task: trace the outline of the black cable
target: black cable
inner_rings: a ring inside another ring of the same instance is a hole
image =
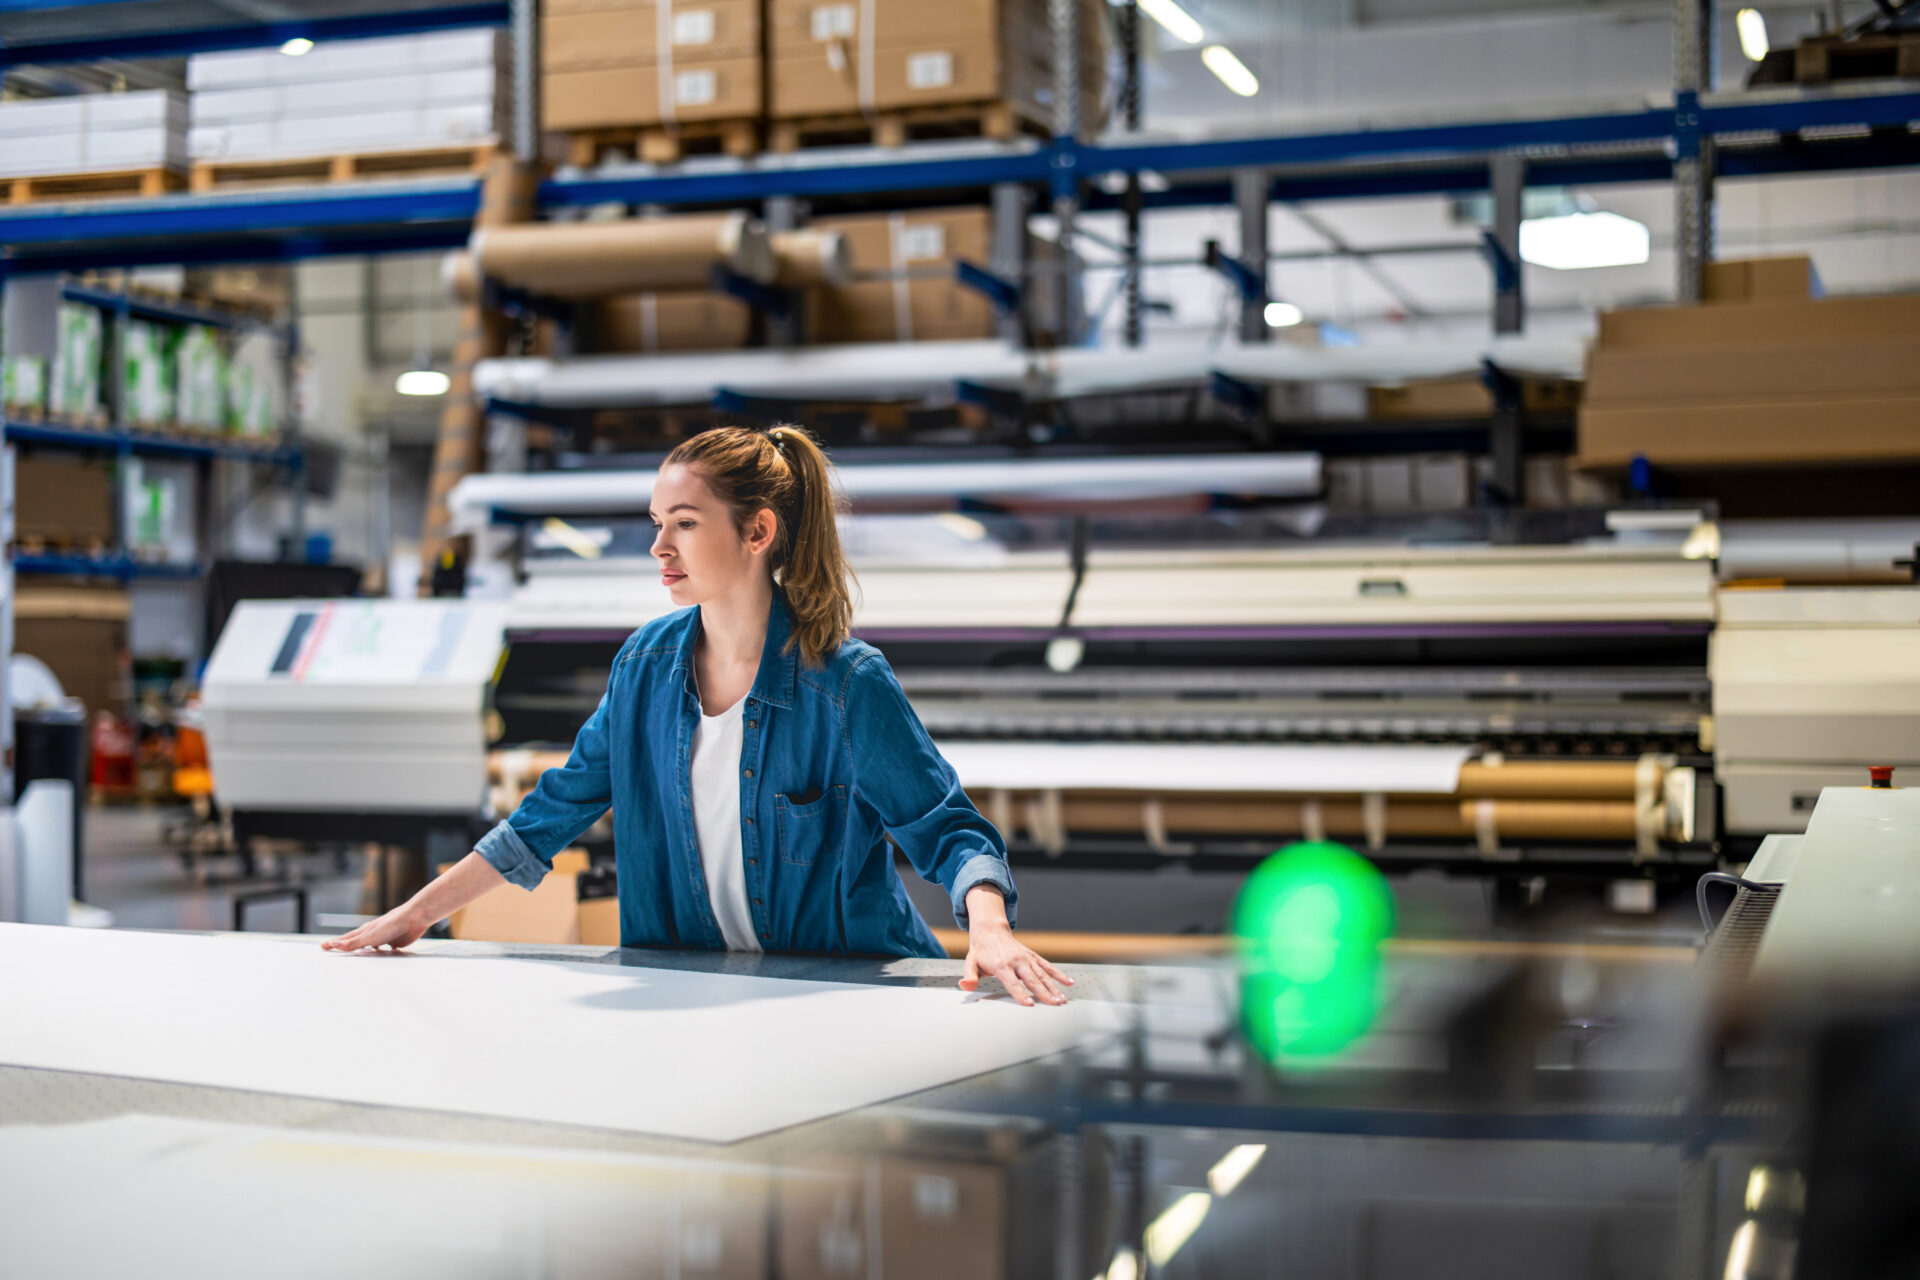
[[[1753,881],[1730,873],[1709,872],[1702,875],[1696,885],[1696,900],[1705,933],[1710,937],[1716,928],[1707,904],[1707,889],[1710,884],[1726,884],[1756,892],[1778,893],[1782,885]]]

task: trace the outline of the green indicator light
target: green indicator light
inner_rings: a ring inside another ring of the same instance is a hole
[[[1339,843],[1320,841],[1292,844],[1272,855],[1252,873],[1234,905],[1233,926],[1243,967],[1243,1025],[1250,1041],[1265,1058],[1324,1056],[1342,1050],[1366,1032],[1376,1016],[1381,943],[1391,934],[1394,916],[1392,896],[1384,878],[1371,863]]]

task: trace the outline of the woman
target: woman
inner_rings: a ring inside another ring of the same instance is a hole
[[[505,881],[531,890],[560,852],[612,807],[623,945],[942,957],[945,953],[906,895],[894,867],[892,837],[921,875],[946,889],[970,943],[960,987],[971,992],[990,974],[1022,1005],[1063,1003],[1070,979],[1012,936],[1016,896],[1000,835],[976,810],[926,734],[880,652],[849,636],[852,605],[837,525],[831,464],[806,432],[785,425],[763,433],[734,427],[709,431],[680,444],[661,467],[651,498],[655,557],[677,611],[641,627],[620,649],[600,705],[579,732],[566,765],[546,772],[532,793],[463,860],[396,909],[324,945],[335,951],[408,946],[436,922]]]

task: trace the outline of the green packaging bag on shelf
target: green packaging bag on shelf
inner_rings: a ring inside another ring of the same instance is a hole
[[[169,335],[160,326],[144,321],[127,321],[123,342],[122,413],[129,425],[155,426],[173,421],[175,404]]]
[[[103,316],[98,308],[86,304],[62,303],[58,315],[58,334],[50,384],[49,411],[57,415],[84,419],[96,416],[100,409]]]
[[[255,368],[237,358],[229,367],[229,395],[227,427],[234,434],[246,437],[265,437],[273,435],[276,430],[272,390]]]
[[[227,361],[216,331],[207,326],[188,326],[183,329],[175,350],[175,364],[178,392],[177,419],[182,425],[215,431],[222,430],[226,420],[228,371]]]
[[[43,357],[27,355],[11,355],[0,364],[0,403],[10,412],[37,415],[47,410],[47,362]]]

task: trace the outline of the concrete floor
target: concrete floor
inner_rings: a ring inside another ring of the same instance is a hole
[[[178,848],[165,839],[166,828],[183,820],[186,811],[95,806],[87,817],[86,899],[113,914],[115,927],[231,930],[235,895],[289,882],[306,885],[310,901],[310,930],[331,933],[319,917],[356,914],[360,909],[364,855],[353,853],[342,872],[331,854],[315,853],[270,860],[251,879],[243,878],[237,859],[216,859],[206,865],[204,883],[189,875]],[[1147,872],[1020,866],[1015,869],[1020,894],[1019,919],[1025,929],[1112,932],[1213,933],[1225,929],[1239,877],[1196,873],[1178,866]],[[1477,878],[1421,874],[1393,878],[1399,933],[1410,936],[1452,938],[1519,937],[1647,942],[1687,945],[1697,936],[1698,925],[1690,895],[1676,894],[1653,915],[1626,915],[1605,911],[1593,892],[1564,893],[1522,918],[1495,908],[1490,884]],[[945,928],[953,922],[945,891],[902,868],[909,895],[932,924]],[[246,927],[258,931],[292,931],[296,925],[291,901],[271,900],[247,907]]]

